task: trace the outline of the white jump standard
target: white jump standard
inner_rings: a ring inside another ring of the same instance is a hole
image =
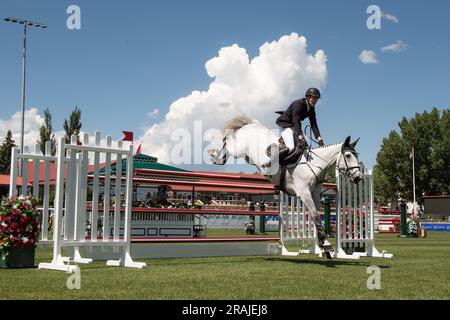
[[[55,161],[57,170],[53,231],[53,260],[49,263],[40,263],[38,268],[65,271],[73,270],[76,266],[69,266],[66,262],[85,263],[91,263],[90,253],[113,250],[116,254],[120,251],[120,258],[116,260],[110,259],[105,263],[110,266],[120,266],[142,268],[147,264],[133,261],[130,255],[131,238],[130,238],[133,171],[133,145],[122,149],[122,142],[118,141],[116,149],[111,147],[111,136],[107,137],[107,147],[100,146],[100,132],[95,132],[95,146],[89,145],[89,135],[84,133],[82,145],[77,144],[77,136],[71,136],[71,144],[66,144],[63,137],[59,140],[56,157],[38,155],[18,154],[17,148],[13,149],[12,156],[10,197],[16,195],[17,160],[21,159],[25,163],[24,167],[27,168],[29,159],[35,159],[35,167],[34,180],[40,175],[36,169],[39,160],[50,161]],[[106,155],[105,170],[104,199],[105,203],[102,217],[103,221],[103,236],[100,240],[97,234],[98,228],[99,189],[99,158],[102,153]],[[94,163],[93,170],[92,215],[88,220],[86,211],[88,188],[88,164],[90,154],[93,154]],[[125,208],[123,216],[123,237],[120,237],[121,225],[120,226],[121,216],[120,197],[122,189],[122,179],[125,183]],[[116,186],[115,191],[116,203],[114,212],[110,212],[109,200],[111,179],[115,181]],[[44,199],[48,198],[49,189],[47,185],[48,180],[49,168],[46,161],[45,170]],[[117,157],[117,161],[115,177],[111,178],[111,159],[113,155]],[[43,230],[48,217],[48,200],[44,200]],[[21,193],[27,195],[27,179],[25,171]],[[127,166],[125,176],[122,176],[121,169],[122,157],[126,159]],[[85,237],[86,225],[91,220],[91,237]],[[109,237],[110,219],[114,222],[113,237]],[[62,248],[68,249],[70,257],[63,257]],[[34,185],[33,194],[37,194],[38,187]],[[82,257],[85,253],[89,257]]]
[[[340,258],[377,257],[388,258],[392,258],[393,254],[389,254],[384,251],[380,253],[375,246],[374,205],[373,176],[370,172],[369,174],[364,174],[362,179],[359,183],[355,184],[350,183],[346,178],[338,174],[336,176],[337,189],[336,200],[336,250],[333,257]],[[354,251],[350,254],[346,254],[345,250]]]
[[[332,254],[332,258],[358,259],[361,257],[374,257],[391,258],[394,256],[385,252],[380,252],[375,248],[374,225],[373,184],[373,177],[370,173],[362,175],[362,179],[357,183],[352,183],[338,172],[337,177],[336,208],[336,243],[335,250]],[[321,255],[322,251],[318,245],[315,226],[309,217],[309,213],[305,211],[299,197],[291,197],[284,193],[281,193],[280,206],[280,227],[281,255],[296,256],[302,253],[311,253]],[[297,252],[291,252],[286,249],[286,243],[291,241],[302,242],[312,248],[310,249],[302,248]]]

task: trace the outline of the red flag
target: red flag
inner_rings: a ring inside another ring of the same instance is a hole
[[[124,137],[122,140],[123,141],[128,141],[133,142],[133,132],[127,131],[123,131]]]
[[[142,150],[141,152],[141,145],[140,143],[137,149],[135,154],[137,154],[135,155],[141,154]]]

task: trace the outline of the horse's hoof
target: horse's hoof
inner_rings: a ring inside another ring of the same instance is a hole
[[[323,247],[323,250],[322,257],[329,259],[332,259],[331,253],[332,249],[332,246],[328,243],[328,246],[326,243]],[[329,241],[325,241],[327,242]]]

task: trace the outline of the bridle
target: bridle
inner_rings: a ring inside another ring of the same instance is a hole
[[[344,155],[345,151],[349,151],[350,152],[357,158],[357,154],[355,151],[351,150],[345,150],[341,151],[340,156],[338,160],[338,165],[340,162],[340,158],[342,158],[343,157],[346,168],[344,169],[339,168],[339,166],[337,166],[338,171],[345,176],[351,180],[352,180],[354,174],[361,170],[360,165],[356,166],[353,166],[349,167],[345,156]],[[358,169],[358,171],[354,170],[352,174],[351,171],[352,170],[354,169]]]

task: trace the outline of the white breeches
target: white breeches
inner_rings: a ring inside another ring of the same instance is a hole
[[[293,150],[295,146],[294,139],[294,132],[292,128],[287,128],[282,131],[281,136],[282,137],[287,148],[291,151]]]

